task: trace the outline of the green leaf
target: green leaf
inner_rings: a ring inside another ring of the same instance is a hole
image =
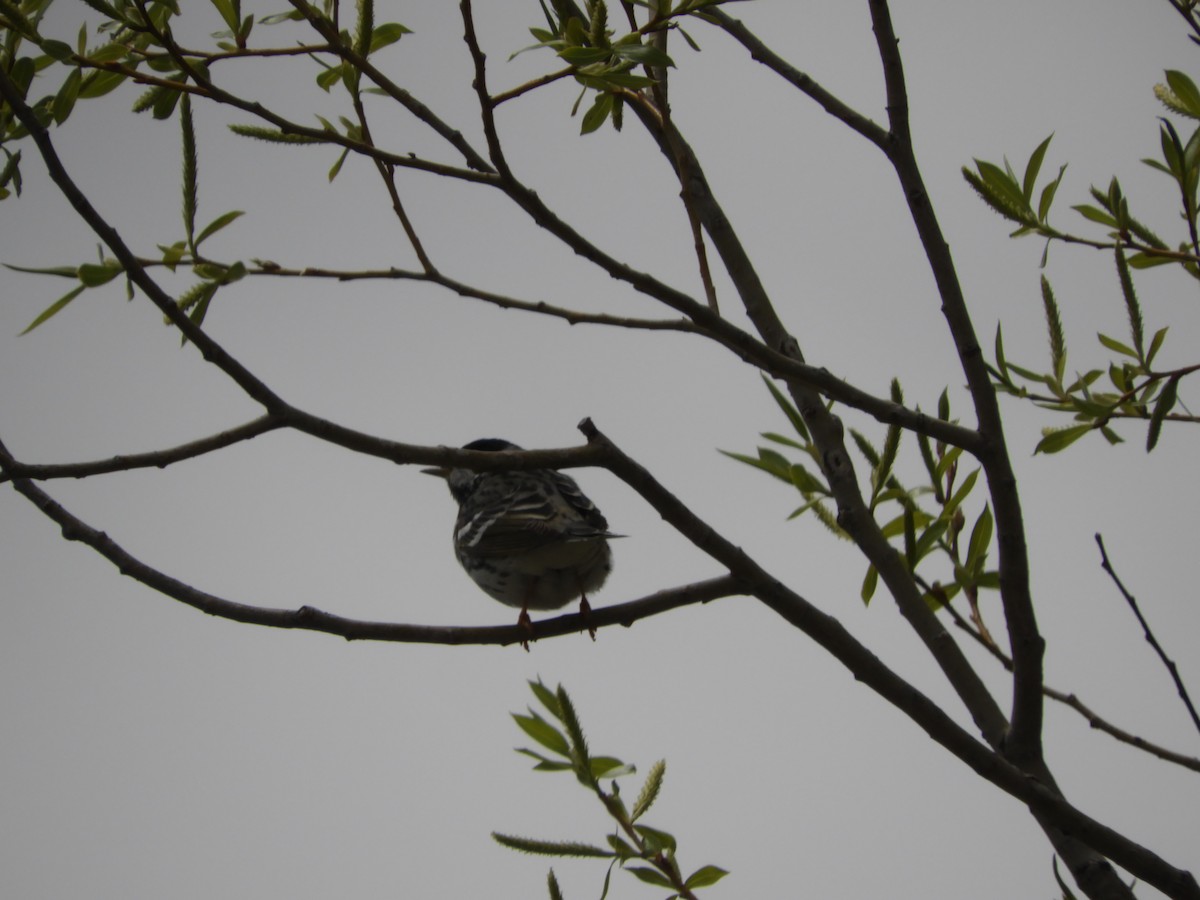
[[[1144,252],[1137,252],[1128,258],[1128,264],[1131,269],[1143,270],[1159,266],[1174,264],[1177,261],[1167,256],[1152,255]]]
[[[993,516],[989,505],[985,504],[984,509],[976,521],[969,540],[965,567],[973,576],[981,571],[989,548],[993,532]]]
[[[93,99],[108,94],[126,80],[127,76],[122,73],[97,70],[84,77],[78,96],[82,99]]]
[[[1162,345],[1169,327],[1163,327],[1157,331],[1152,338],[1146,356],[1145,365],[1149,368]]]
[[[1102,333],[1098,333],[1098,338],[1101,344],[1112,351],[1122,354],[1137,360],[1140,357],[1136,351],[1124,344]]]
[[[76,274],[82,284],[86,287],[97,287],[109,282],[122,272],[120,265],[114,261],[109,261],[103,264],[84,264],[78,267]]]
[[[194,127],[191,112],[190,98],[184,96],[180,108],[180,115],[182,138],[183,174],[183,217],[187,241],[194,249],[194,228],[197,205],[198,177],[198,163]]]
[[[203,229],[195,239],[195,246],[199,246],[202,242],[212,235],[219,231],[243,215],[244,211],[235,210],[224,213]]]
[[[1142,314],[1123,249],[1119,245],[1115,251],[1115,256],[1119,279],[1129,318],[1131,337],[1137,358],[1140,362],[1145,363],[1144,349],[1144,326]]]
[[[1065,164],[1060,167],[1057,177],[1045,186],[1040,196],[1037,215],[1040,222],[1046,222],[1051,207],[1055,196],[1063,178],[1067,166]],[[1045,265],[1045,256],[1044,254],[1042,264]]]
[[[869,604],[877,588],[878,580],[878,572],[873,564],[868,566],[860,591],[860,596],[865,606]]]
[[[1162,389],[1151,416],[1147,439],[1147,452],[1152,451],[1157,444],[1165,417],[1175,405],[1177,398],[1177,388],[1181,375],[1175,375],[1170,378]]]
[[[625,763],[615,757],[599,756],[589,758],[589,766],[593,779],[607,778],[612,779],[633,773],[637,770],[633,765]]]
[[[285,133],[277,129],[235,123],[228,125],[229,130],[241,136],[277,143],[312,144],[326,143],[322,139],[305,135]]]
[[[357,0],[358,13],[357,28],[354,47],[355,51],[362,55],[369,55],[372,39],[372,33],[374,29],[374,0]]]
[[[946,514],[950,513],[961,505],[975,485],[980,469],[973,469],[965,478],[954,494],[947,502],[944,508]]]
[[[796,407],[788,397],[778,388],[770,377],[763,373],[762,379],[778,406],[784,413],[795,431],[806,444],[811,441],[810,435],[801,415]]]
[[[553,841],[527,838],[494,832],[492,836],[495,841],[508,848],[531,854],[567,857],[602,858],[613,858],[616,854],[609,850],[581,842]]]
[[[528,756],[538,761],[538,764],[534,766],[534,771],[569,771],[573,769],[572,763],[552,760],[534,751],[527,748],[517,748],[516,752],[520,754]]]
[[[916,542],[913,568],[936,546],[938,541],[948,529],[950,524],[949,520],[945,518],[937,518],[922,533]]]
[[[996,332],[994,346],[995,357],[997,369],[1001,381],[1008,385],[1012,382],[1008,372],[1003,344],[1001,324],[998,321]]]
[[[598,93],[588,111],[584,114],[581,125],[581,135],[592,133],[601,127],[611,114],[613,109],[613,96],[608,93]]]
[[[1047,429],[1043,431],[1044,436],[1035,448],[1034,453],[1043,453],[1050,454],[1059,452],[1067,447],[1092,430],[1092,425],[1080,425],[1057,429]]]
[[[1085,204],[1072,206],[1071,208],[1090,220],[1114,229],[1118,227],[1118,223],[1112,216],[1095,206]]]
[[[1186,113],[1194,118],[1200,119],[1200,93],[1194,83],[1186,74],[1177,70],[1167,70],[1165,74],[1168,86],[1173,93],[1181,102]]]
[[[694,889],[709,886],[715,883],[727,875],[727,871],[716,866],[710,865],[706,865],[693,872],[685,881],[685,886],[690,889]]]
[[[594,786],[596,781],[591,775],[590,767],[588,764],[589,754],[585,736],[569,696],[563,686],[559,685],[556,695],[560,712],[560,719],[564,726],[570,747],[572,760],[575,764],[576,777],[585,785]]]
[[[946,451],[942,457],[937,463],[934,474],[934,480],[940,482],[944,482],[951,467],[955,465],[962,454],[962,449],[958,447],[951,447]]]
[[[664,831],[644,825],[634,825],[635,830],[643,840],[648,851],[652,853],[657,853],[663,851],[676,852],[676,840],[672,835]]]
[[[792,482],[803,495],[819,494],[828,496],[830,492],[827,486],[822,481],[812,474],[802,464],[793,464],[789,470]]]
[[[634,858],[640,858],[640,852],[616,834],[608,834],[606,839],[618,858],[623,860]]]
[[[337,177],[349,153],[349,148],[344,148],[336,161],[329,171],[327,177],[328,181],[331,182]]]
[[[540,703],[557,719],[561,721],[562,717],[556,693],[544,685],[540,679],[536,681],[529,681],[528,684],[531,690]]]
[[[776,465],[767,463],[758,458],[723,450],[718,450],[721,454],[755,468],[759,469],[768,473],[775,477],[790,483],[791,479],[788,474],[781,473]]]
[[[550,900],[564,900],[564,898],[552,868],[548,871],[547,884]]]
[[[37,316],[20,334],[24,336],[52,317],[60,311],[86,289],[86,285],[81,284],[57,300]]]
[[[555,728],[531,710],[531,715],[512,714],[513,719],[524,732],[535,741],[548,749],[565,757],[569,757],[570,749],[566,737]]]
[[[674,63],[668,54],[656,45],[647,43],[641,44],[622,44],[618,43],[611,48],[615,54],[627,60],[643,65],[654,67],[673,67]]]
[[[76,102],[82,82],[82,71],[78,68],[73,68],[55,96],[51,107],[51,111],[55,122],[59,125],[68,118]]]
[[[4,267],[14,271],[32,274],[40,274],[51,275],[70,278],[74,279],[78,277],[78,267],[72,266],[38,267],[26,267],[5,263]]]
[[[377,26],[372,33],[370,53],[374,53],[380,49],[398,41],[406,34],[412,33],[411,29],[399,23],[393,22]]]
[[[673,886],[669,880],[662,874],[656,870],[651,868],[638,866],[628,866],[625,870],[633,874],[641,881],[657,886],[671,889]]]
[[[1027,164],[1023,179],[1022,192],[1027,203],[1031,200],[1038,173],[1039,173],[1046,151],[1053,137],[1053,132],[1035,148]]]
[[[985,186],[990,189],[1003,205],[1015,214],[1010,217],[1020,222],[1028,221],[1031,216],[1031,208],[1020,187],[1010,171],[1003,170],[991,163],[975,160],[977,169]]]
[[[570,65],[577,67],[587,66],[607,62],[612,54],[609,49],[584,46],[568,46],[560,50],[557,55]]]
[[[335,65],[324,69],[317,75],[316,80],[317,85],[327,92],[331,90],[332,86],[338,83],[343,77],[343,65]]]
[[[1051,286],[1047,278],[1043,275],[1040,280],[1045,314],[1049,336],[1052,366],[1056,382],[1060,387],[1064,375],[1067,355],[1065,337],[1060,314]]]
[[[210,0],[213,6],[215,7],[230,30],[236,33],[240,25],[238,14],[233,0]]]
[[[641,789],[632,809],[631,820],[635,821],[648,811],[657,798],[661,789],[666,767],[665,760],[658,760],[651,768]]]

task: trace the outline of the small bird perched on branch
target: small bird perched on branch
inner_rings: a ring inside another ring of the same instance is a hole
[[[497,601],[521,610],[517,623],[533,634],[529,611],[559,609],[578,597],[585,621],[590,608],[586,595],[600,588],[611,570],[612,560],[608,539],[621,536],[609,533],[606,519],[569,476],[550,469],[504,472],[477,472],[464,468],[434,468],[421,471],[445,479],[459,507],[454,533],[454,550],[461,565],[478,586]],[[506,440],[486,438],[467,443],[462,449],[498,452],[522,449]]]

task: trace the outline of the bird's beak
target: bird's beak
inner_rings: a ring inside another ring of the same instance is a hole
[[[422,474],[426,474],[444,479],[448,477],[451,470],[447,467],[440,467],[438,468],[428,468],[419,470]]]

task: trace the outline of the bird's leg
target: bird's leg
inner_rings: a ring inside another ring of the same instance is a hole
[[[519,627],[523,628],[528,634],[527,638],[522,639],[521,645],[527,653],[530,652],[529,641],[535,639],[532,621],[527,608],[522,606],[517,623]]]
[[[587,630],[592,640],[596,641],[596,630],[590,621],[591,608],[586,596],[581,591],[580,600],[580,613],[583,624]]]

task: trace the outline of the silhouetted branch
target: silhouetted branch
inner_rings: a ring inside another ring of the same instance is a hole
[[[1043,684],[1043,695],[1075,710],[1088,721],[1089,726],[1118,740],[1163,760],[1200,773],[1200,758],[1179,753],[1147,740],[1117,726],[1094,711],[1075,694],[1061,691]],[[1008,671],[1012,672],[1012,660],[993,643],[984,638],[973,624],[960,614],[950,603],[944,607],[953,618],[956,625],[972,637]]]
[[[141,453],[118,455],[108,459],[85,462],[50,464],[26,464],[10,459],[5,471],[0,473],[0,483],[19,477],[40,481],[62,478],[78,478],[148,467],[164,468],[171,464],[203,455],[284,427],[285,421],[269,414],[237,427],[171,448]]]
[[[769,48],[740,21],[730,16],[717,7],[707,12],[726,32],[748,50],[752,59],[766,66],[819,104],[827,112],[879,147],[884,147],[888,139],[887,131],[867,117],[859,113],[823,87],[808,75],[781,58]]]
[[[1130,607],[1142,628],[1145,638],[1157,654],[1167,669],[1176,687],[1178,693],[1198,731],[1200,731],[1200,718],[1179,673],[1176,663],[1169,658],[1156,638],[1141,611],[1135,598],[1126,588],[1112,566],[1101,535],[1097,532],[1095,539],[1100,551],[1102,568],[1110,577]]]

